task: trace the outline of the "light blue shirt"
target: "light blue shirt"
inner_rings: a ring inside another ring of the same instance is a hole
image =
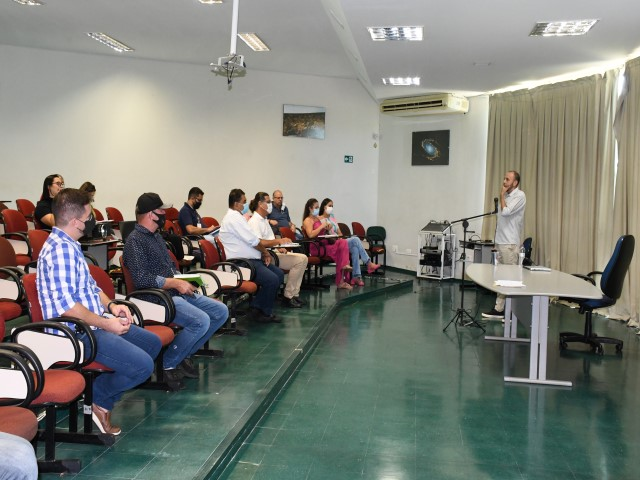
[[[255,248],[260,242],[260,238],[252,231],[247,222],[241,213],[230,208],[222,221],[219,233],[219,237],[224,247],[227,259],[238,258],[261,259],[261,252]]]

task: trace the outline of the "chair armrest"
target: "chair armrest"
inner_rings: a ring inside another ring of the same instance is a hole
[[[149,288],[147,289],[142,289],[129,293],[125,298],[125,300],[133,299],[133,301],[138,307],[142,306],[141,302],[151,303],[155,305],[159,305],[164,308],[164,320],[161,324],[168,325],[174,320],[176,314],[175,305],[170,295],[162,289],[156,288]],[[139,297],[143,297],[146,296],[151,296],[158,300],[158,302],[150,302]]]
[[[595,286],[595,280],[590,275],[592,274],[587,275],[581,274],[571,274],[574,276],[578,278],[580,278],[590,283]]]
[[[26,256],[27,254],[30,258],[32,254],[32,249],[26,232],[13,232],[9,233],[4,233],[0,234],[0,236],[5,237],[5,238],[14,240],[16,239],[11,237],[20,237],[20,240],[25,242],[27,245],[27,251]],[[22,252],[21,255],[23,255]]]
[[[40,363],[34,352],[26,346],[14,343],[2,343],[0,349],[0,357],[12,367],[11,369],[0,368],[0,406],[7,406],[11,405],[27,407],[41,392],[44,385],[44,372]]]
[[[196,274],[205,275],[215,283],[215,289],[212,289],[206,281],[203,283],[205,283],[202,287],[202,294],[206,296],[210,295],[214,295],[222,290],[222,286],[220,281],[214,270],[202,269],[189,270],[189,274]]]
[[[25,272],[15,267],[0,267],[0,273],[10,277],[15,284],[15,288],[17,289],[17,294],[15,299],[9,298],[17,303],[22,303],[25,299],[25,294],[24,287],[21,281],[21,277]],[[4,297],[3,293],[0,292],[0,298],[8,298]],[[10,281],[6,280],[8,282]]]
[[[254,266],[245,258],[234,258],[232,259],[227,259],[227,263],[233,264],[240,268],[241,280],[245,280],[254,281],[256,275]],[[226,263],[224,262],[222,262],[218,264]],[[244,278],[248,276],[250,278]]]
[[[11,331],[11,342],[25,345],[35,352],[43,368],[75,370],[95,360],[95,338],[87,325],[79,319],[64,317],[65,318],[53,319],[19,326]],[[77,333],[85,333],[89,331],[91,354],[83,359],[84,352],[80,342],[76,337]],[[66,325],[62,321],[72,323],[76,329],[76,332]],[[54,329],[58,334],[50,332]]]

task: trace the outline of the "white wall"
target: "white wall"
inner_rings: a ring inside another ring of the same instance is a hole
[[[388,253],[388,264],[394,266],[415,271],[417,262],[418,232],[431,220],[444,220],[453,221],[483,213],[487,137],[488,97],[471,98],[469,112],[464,115],[442,115],[415,117],[395,117],[387,115],[380,115],[380,137],[378,223],[386,227],[387,233],[386,243],[389,251],[397,244],[399,253]],[[449,166],[411,166],[412,131],[448,130],[450,134]],[[482,219],[470,221],[469,229],[480,233]],[[453,231],[462,239],[462,228],[458,225]],[[412,254],[407,255],[408,248]]]
[[[126,219],[132,219],[136,199],[144,191],[154,191],[180,208],[189,188],[197,184],[206,192],[201,214],[223,217],[230,188],[240,187],[251,197],[259,190],[283,189],[294,221],[299,225],[304,203],[309,196],[334,198],[339,220],[360,219],[366,225],[377,223],[378,152],[372,136],[378,133],[378,107],[356,80],[276,74],[249,70],[246,77],[235,79],[231,92],[226,88],[226,79],[210,74],[208,66],[142,61],[107,55],[95,56],[0,46],[0,168],[0,200],[25,197],[37,201],[44,177],[51,173],[63,174],[67,186],[78,186],[88,179],[97,186],[96,207],[115,206],[122,211]],[[282,137],[282,107],[284,103],[326,107],[326,140]],[[354,155],[354,164],[343,164],[343,155]]]

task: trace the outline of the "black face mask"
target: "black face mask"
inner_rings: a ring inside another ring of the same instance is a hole
[[[164,228],[166,217],[166,215],[164,214],[158,214],[154,212],[154,216],[155,215],[158,217],[155,221],[159,228],[160,229]]]
[[[197,210],[201,207],[202,203],[201,201],[196,201],[194,204],[193,208],[196,210]]]
[[[93,214],[91,214],[84,223],[84,227],[83,232],[84,236],[91,236],[94,228],[96,224],[96,220]]]

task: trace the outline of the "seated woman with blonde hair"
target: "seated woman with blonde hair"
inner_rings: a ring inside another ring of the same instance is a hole
[[[302,228],[306,236],[311,239],[319,238],[324,251],[320,253],[320,249],[316,245],[312,244],[310,249],[313,256],[323,253],[332,258],[336,265],[336,282],[337,288],[341,289],[352,290],[351,286],[344,278],[352,269],[349,263],[349,250],[347,242],[343,239],[321,239],[327,235],[331,235],[331,226],[326,219],[319,218],[319,204],[316,198],[311,198],[305,203]]]

